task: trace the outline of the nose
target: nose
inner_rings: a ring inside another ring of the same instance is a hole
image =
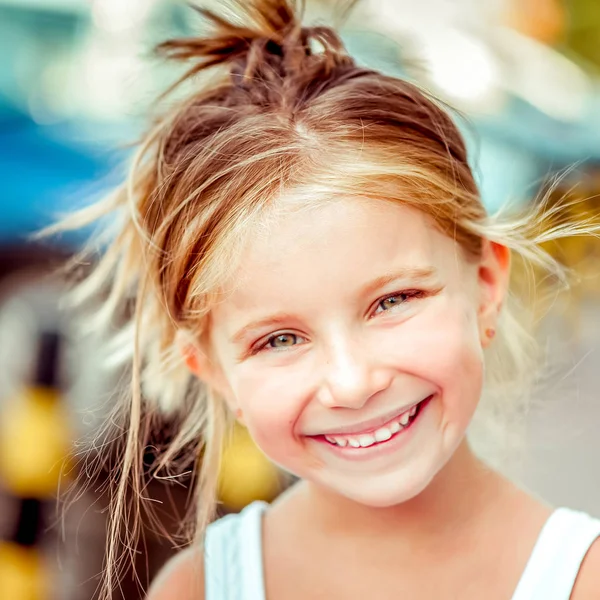
[[[344,340],[332,345],[324,358],[325,363],[322,380],[318,393],[318,400],[325,406],[329,408],[349,408],[358,409],[364,406],[373,395],[388,388],[391,384],[393,376],[392,369],[388,367],[374,354],[367,349],[354,342]]]

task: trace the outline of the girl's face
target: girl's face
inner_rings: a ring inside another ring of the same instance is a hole
[[[494,326],[509,271],[506,249],[485,244],[481,262],[466,261],[455,241],[436,230],[427,215],[407,207],[368,200],[336,200],[300,210],[281,211],[271,223],[268,235],[255,237],[245,253],[234,285],[211,314],[211,340],[216,365],[208,377],[236,410],[265,454],[287,471],[367,505],[388,506],[408,500],[421,492],[449,459],[464,436],[482,390],[484,331]]]

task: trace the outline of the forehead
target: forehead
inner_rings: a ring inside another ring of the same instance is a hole
[[[422,212],[410,207],[390,202],[359,198],[336,198],[302,204],[294,197],[286,203],[285,199],[260,230],[256,231],[246,244],[234,276],[224,292],[224,301],[215,308],[216,312],[223,314],[233,310],[248,311],[260,309],[281,311],[295,309],[297,304],[317,302],[331,291],[341,297],[375,278],[406,269],[433,269],[445,278],[456,272],[461,257],[458,244],[437,230],[432,220]]]

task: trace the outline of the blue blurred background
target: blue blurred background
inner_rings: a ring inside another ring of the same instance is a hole
[[[177,74],[152,56],[153,45],[169,36],[192,33],[198,26],[197,16],[182,1],[167,0],[0,0],[0,257],[0,428],[12,442],[0,446],[6,464],[14,461],[10,451],[57,443],[59,429],[71,454],[82,459],[73,441],[96,431],[111,401],[115,381],[99,370],[94,344],[80,340],[58,302],[65,285],[51,273],[85,240],[85,232],[34,243],[29,236],[70,208],[86,204],[103,193],[122,173],[120,166],[143,123],[146,106]],[[485,203],[492,211],[506,203],[533,203],[558,173],[571,169],[557,192],[584,199],[582,209],[597,212],[600,181],[600,3],[596,0],[420,0],[363,0],[350,17],[343,32],[349,48],[364,63],[414,80],[463,113],[461,120]],[[593,241],[577,241],[559,248],[563,261],[582,270],[583,282],[568,299],[558,301],[540,324],[538,333],[551,354],[564,368],[539,391],[541,409],[523,416],[525,445],[519,461],[503,464],[506,471],[549,501],[574,506],[600,516],[600,480],[597,469],[600,447],[594,426],[600,419],[598,352],[600,341],[598,247]],[[79,466],[41,486],[50,468],[31,450],[31,472],[41,471],[26,483],[0,470],[0,569],[0,575],[20,571],[41,582],[31,598],[89,599],[94,596],[104,550],[106,490],[101,480],[80,493],[60,528],[56,521],[53,486],[73,481]],[[235,451],[228,466],[229,487],[223,486],[224,505],[235,511],[252,498],[273,496],[272,472],[263,470],[248,481],[236,467]],[[148,581],[173,550],[148,528],[148,549],[139,559],[142,581]],[[176,508],[164,510],[163,525],[171,531],[186,503],[187,488],[155,485],[150,492]],[[333,0],[308,2],[308,17],[325,18],[336,8]],[[139,598],[137,586],[126,583],[118,598]],[[53,388],[57,396],[51,401],[34,390]],[[253,452],[242,431],[239,452]],[[57,372],[40,374],[40,361]],[[10,600],[22,600],[14,590]]]

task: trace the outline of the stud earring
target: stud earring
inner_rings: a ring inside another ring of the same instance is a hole
[[[485,334],[488,339],[493,339],[496,333],[496,330],[493,328],[489,328],[485,330]]]

